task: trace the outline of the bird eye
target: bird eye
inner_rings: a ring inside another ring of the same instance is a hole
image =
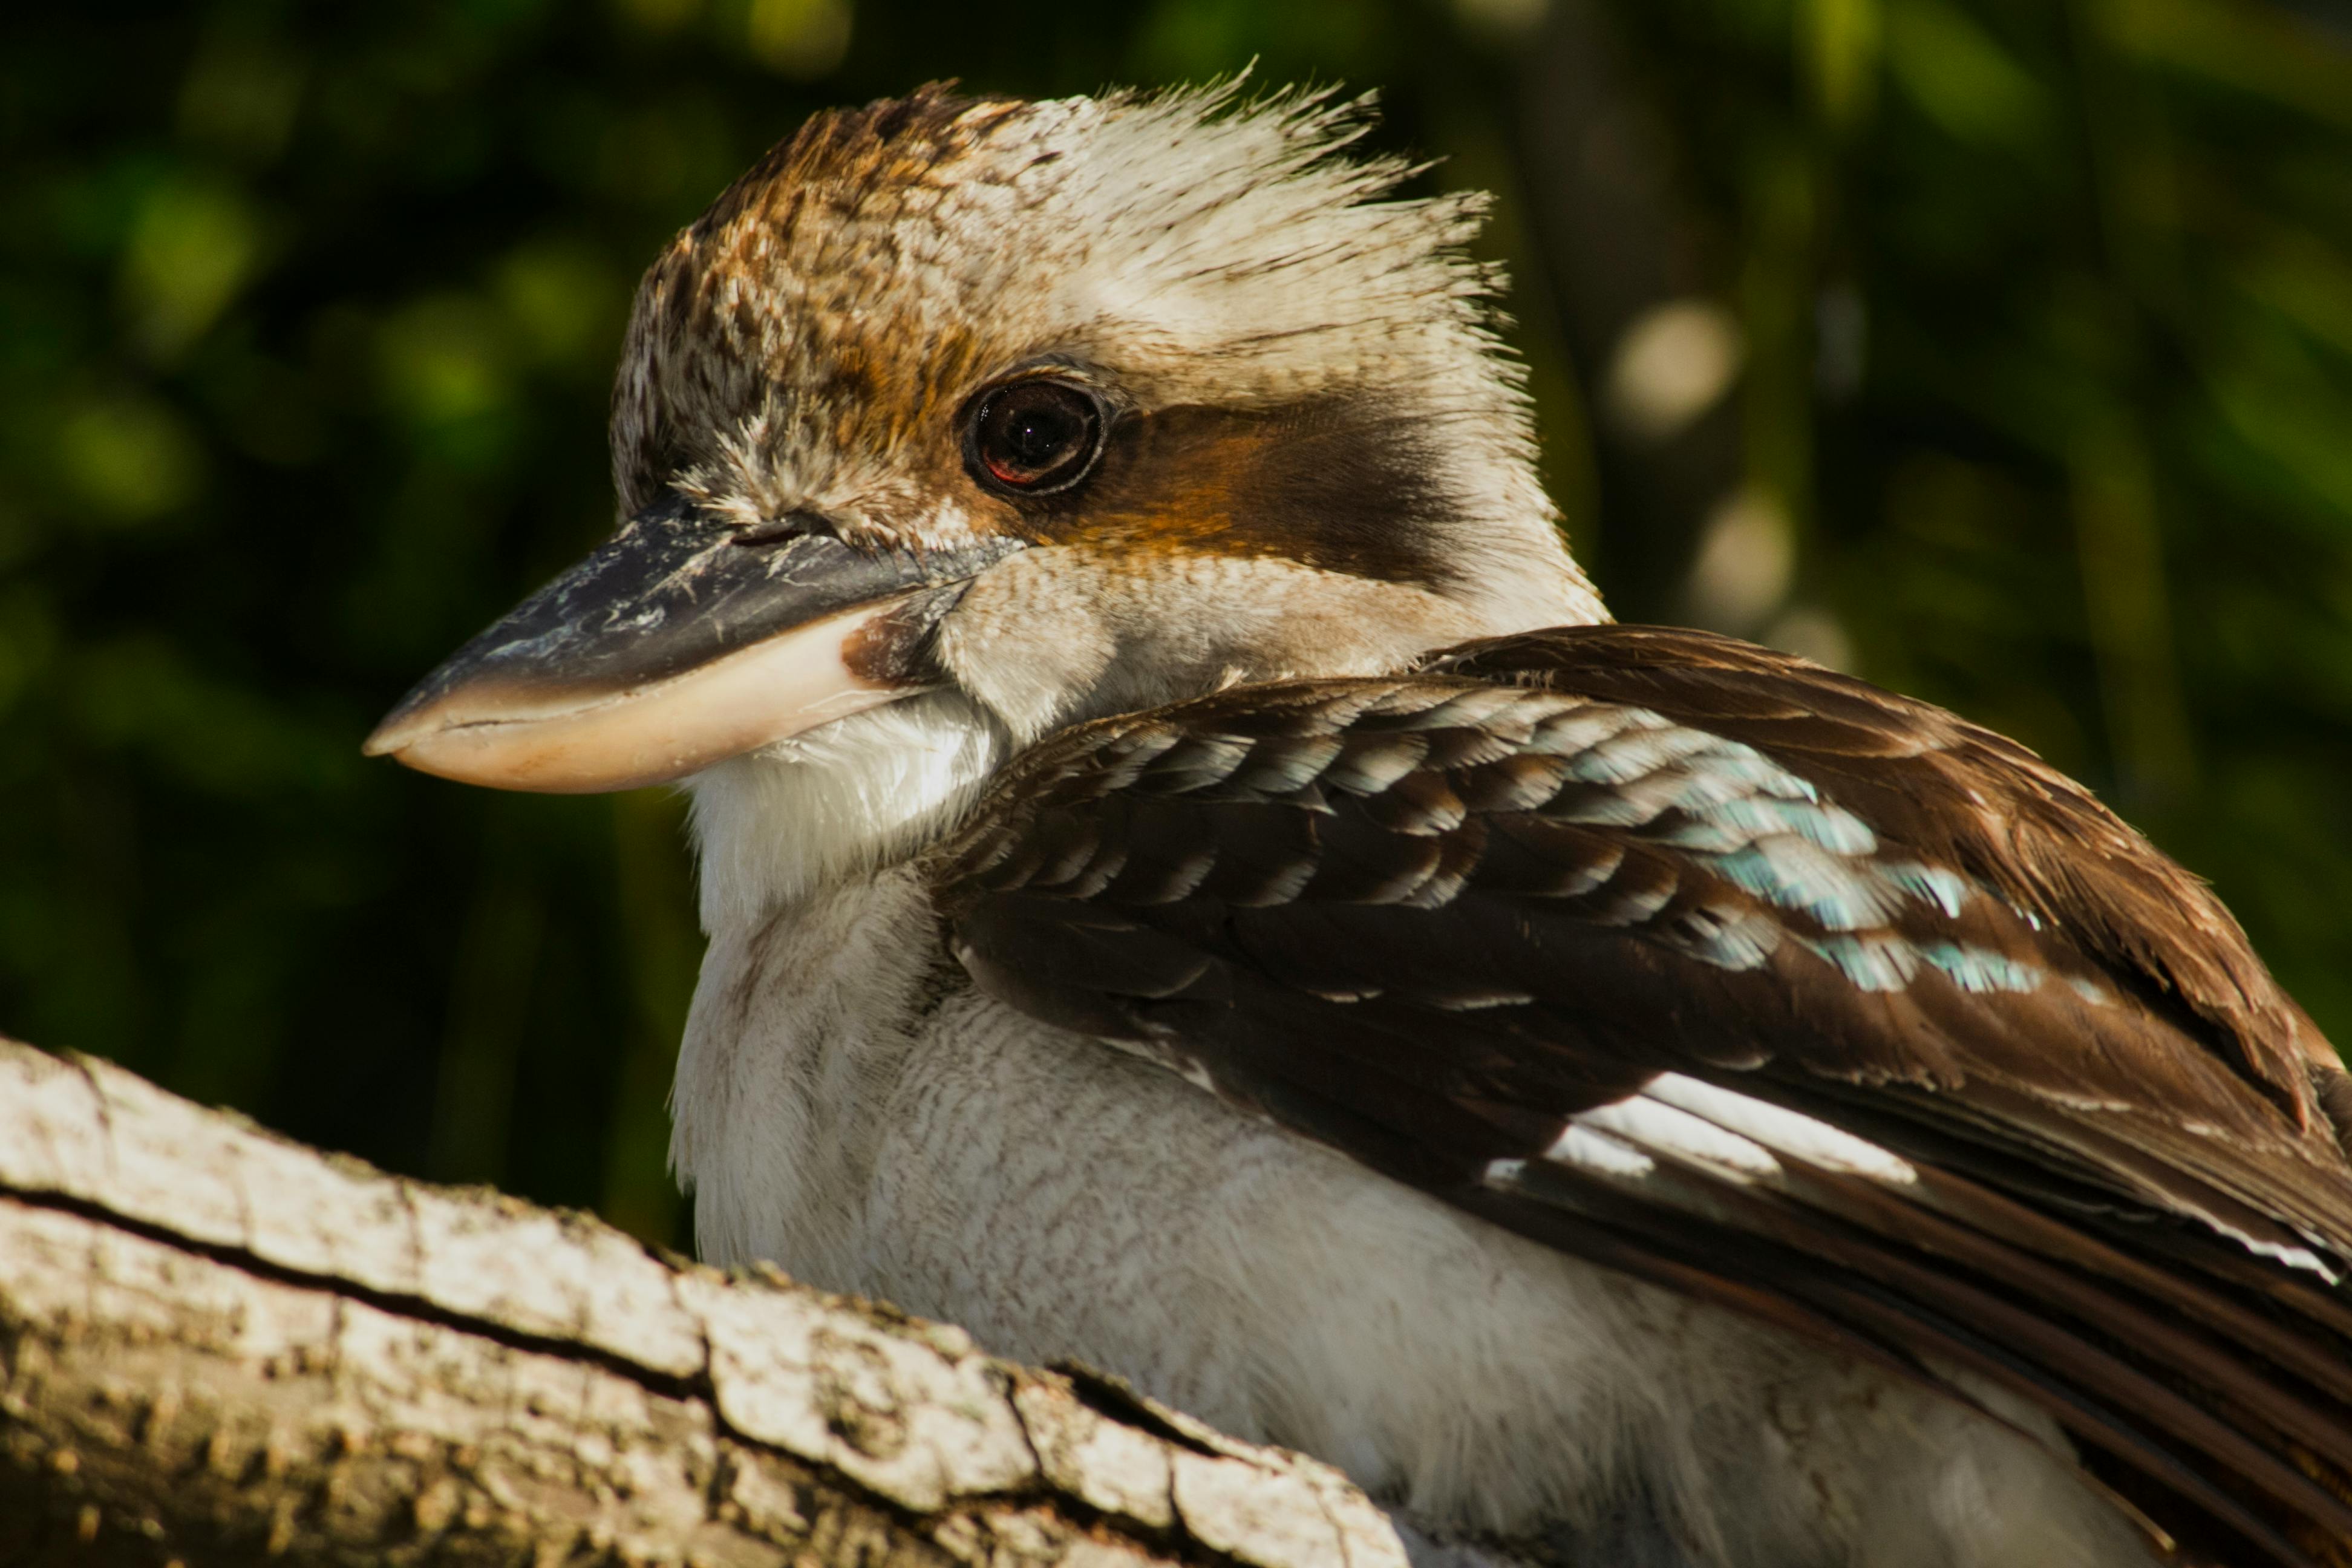
[[[972,407],[966,433],[966,459],[976,479],[1002,492],[1026,495],[1050,494],[1074,486],[1090,471],[1102,448],[1104,420],[1101,405],[1090,393],[1064,382],[1032,378],[986,392]]]

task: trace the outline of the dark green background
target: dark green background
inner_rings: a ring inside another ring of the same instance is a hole
[[[2233,0],[1168,0],[1125,9],[877,0],[425,0],[376,6],[223,2],[171,7],[15,5],[0,26],[0,1027],[47,1045],[105,1052],[176,1089],[400,1169],[596,1206],[647,1236],[683,1235],[662,1165],[667,1069],[698,952],[675,800],[495,797],[361,761],[357,741],[411,680],[608,526],[602,411],[635,272],[737,171],[812,110],[945,77],[1023,94],[1201,79],[1257,58],[1257,78],[1379,88],[1390,112],[1380,142],[1446,159],[1422,184],[1492,187],[1558,494],[1580,549],[1625,618],[1701,618],[1820,653],[2014,732],[2087,780],[2226,895],[2285,980],[2340,1040],[2352,1025],[2352,37],[2344,6]],[[1611,359],[1628,327],[1673,300],[1711,301],[1738,324],[1741,373],[1721,405],[1670,437],[1644,436],[1612,413]],[[1724,596],[1721,567],[1770,565],[1776,540],[1791,562],[1785,591]]]

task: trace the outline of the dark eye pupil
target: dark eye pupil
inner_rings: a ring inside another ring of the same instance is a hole
[[[1043,468],[1067,453],[1080,434],[1079,424],[1059,409],[1023,409],[1012,416],[1006,442],[1020,461]]]
[[[1052,381],[1033,381],[1010,385],[988,395],[978,408],[972,428],[972,454],[986,477],[1001,488],[1032,492],[1049,491],[1072,484],[1090,468],[1099,445],[1101,416],[1094,398],[1076,387]]]

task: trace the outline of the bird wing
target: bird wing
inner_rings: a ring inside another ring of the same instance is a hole
[[[1562,1250],[1728,1305],[1948,1388],[1954,1370],[2025,1395],[2081,1439],[2091,1471],[2160,1531],[2227,1562],[2352,1563],[2352,1175],[2330,1108],[2347,1100],[2336,1058],[2204,887],[2031,752],[1949,714],[1767,650],[1690,631],[1602,626],[1472,643],[1402,676],[1253,686],[1069,730],[1026,753],[932,864],[958,955],[982,988],[1043,1019],[1126,1044],[1387,1173]]]

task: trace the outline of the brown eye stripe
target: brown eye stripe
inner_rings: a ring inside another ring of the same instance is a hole
[[[1287,559],[1321,569],[1381,580],[1438,585],[1454,574],[1439,544],[1452,503],[1428,476],[1444,462],[1442,430],[1395,416],[1372,398],[1330,396],[1252,412],[1184,405],[1131,416],[1112,428],[1096,469],[1079,492],[1046,502],[1035,526],[1049,540],[1111,542],[1132,549],[1193,550]]]

